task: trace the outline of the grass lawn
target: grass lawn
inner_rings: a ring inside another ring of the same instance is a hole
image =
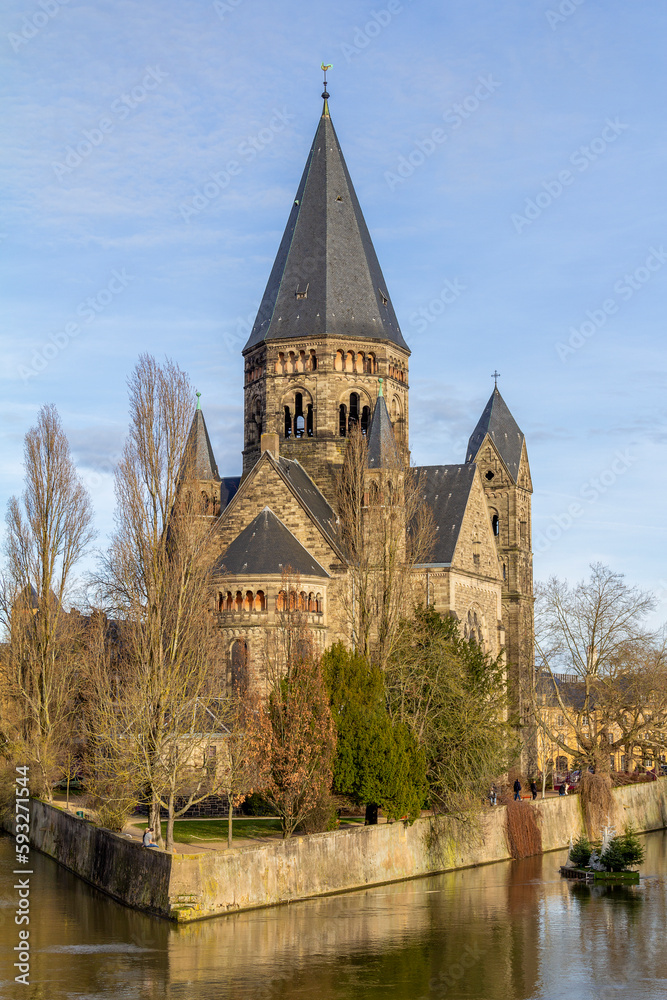
[[[228,821],[224,819],[183,819],[174,821],[174,839],[176,843],[185,844],[194,844],[215,841],[226,841],[228,834]],[[232,830],[233,839],[266,837],[281,832],[280,820],[275,817],[245,817],[233,819]],[[147,821],[134,824],[141,829],[146,829]],[[162,835],[166,837],[166,822],[162,821]]]

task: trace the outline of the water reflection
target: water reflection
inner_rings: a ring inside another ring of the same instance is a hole
[[[527,1000],[531,998],[654,998],[666,995],[667,961],[660,948],[665,920],[666,837],[661,833],[646,837],[647,855],[640,886],[588,886],[560,879],[557,871],[565,856],[552,854],[516,863],[508,862],[360,892],[210,920],[181,928],[137,914],[107,899],[47,859],[33,853],[31,942],[33,947],[31,992],[11,982],[11,948],[15,943],[12,841],[0,838],[0,936],[3,965],[0,995],[60,1000],[64,997],[211,1000],[215,998],[282,1000],[380,1000],[427,1000]]]

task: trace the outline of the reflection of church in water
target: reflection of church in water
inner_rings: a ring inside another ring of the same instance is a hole
[[[336,610],[348,581],[347,563],[336,513],[336,487],[350,430],[357,423],[367,437],[369,473],[387,463],[398,444],[409,447],[409,348],[406,344],[331,119],[325,90],[323,110],[252,332],[243,350],[245,365],[243,475],[239,478],[220,478],[201,410],[197,410],[191,432],[201,487],[217,517],[215,560],[211,572],[229,679],[261,682],[262,650],[283,606],[301,608],[322,646],[342,638]],[[505,647],[514,697],[532,671],[531,479],[524,437],[496,386],[471,436],[463,464],[423,466],[424,497],[433,509],[437,531],[429,562],[419,567],[415,590],[417,599],[431,601],[439,612],[456,614],[463,629],[494,655]],[[284,594],[284,572],[289,566],[299,587]]]

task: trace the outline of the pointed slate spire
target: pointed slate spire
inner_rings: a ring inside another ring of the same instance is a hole
[[[375,469],[391,467],[396,468],[400,462],[400,456],[386,402],[382,392],[382,385],[380,385],[380,392],[377,399],[368,435],[367,448],[367,464],[370,469]]]
[[[466,462],[474,461],[485,438],[489,435],[515,482],[517,481],[522,451],[524,436],[496,386],[468,443]]]
[[[190,477],[201,480],[220,481],[218,470],[212,449],[204,417],[200,404],[200,395],[197,391],[197,405],[186,445],[186,456],[192,463],[189,473]],[[185,456],[179,478],[184,478]]]
[[[387,289],[385,281],[329,114],[328,95],[325,89],[324,108],[252,332],[244,348],[244,352],[264,341],[276,339],[333,336],[389,341],[407,350]]]

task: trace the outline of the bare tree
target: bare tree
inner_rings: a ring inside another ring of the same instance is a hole
[[[6,568],[0,599],[0,614],[9,639],[8,655],[3,659],[5,698],[12,708],[3,725],[5,740],[24,761],[35,766],[35,787],[50,799],[52,783],[58,777],[72,737],[80,649],[86,622],[79,615],[65,612],[65,603],[71,596],[74,569],[93,538],[91,499],[77,474],[56,407],[49,405],[41,408],[36,426],[27,433],[24,444],[25,489],[20,500],[12,496],[7,509]]]
[[[123,739],[150,794],[150,823],[159,834],[159,808],[167,810],[167,850],[173,850],[173,822],[190,806],[215,791],[216,784],[206,764],[206,749],[219,737],[211,720],[216,717],[215,644],[208,580],[210,523],[200,512],[192,469],[195,456],[186,454],[193,393],[187,376],[169,359],[162,365],[144,354],[129,381],[131,425],[116,474],[117,527],[102,574],[101,593],[120,620],[125,667],[121,698],[110,691],[105,702],[118,722],[108,736]]]
[[[557,729],[550,714],[535,706],[536,716],[550,741],[602,774],[609,772],[611,755],[620,748],[629,753],[634,745],[657,754],[664,747],[667,724],[667,673],[664,648],[644,622],[656,603],[651,594],[626,584],[622,575],[596,562],[592,565],[590,579],[572,587],[554,578],[537,589],[535,624],[537,664],[550,690],[550,697],[563,719],[563,729]]]
[[[348,439],[337,495],[338,513],[349,561],[348,585],[339,604],[343,628],[359,654],[382,668],[386,666],[396,643],[401,619],[415,604],[415,566],[428,560],[434,539],[433,515],[423,499],[423,491],[419,473],[410,467],[405,456],[397,449],[388,448],[380,468],[369,468],[367,439],[356,426]]]

